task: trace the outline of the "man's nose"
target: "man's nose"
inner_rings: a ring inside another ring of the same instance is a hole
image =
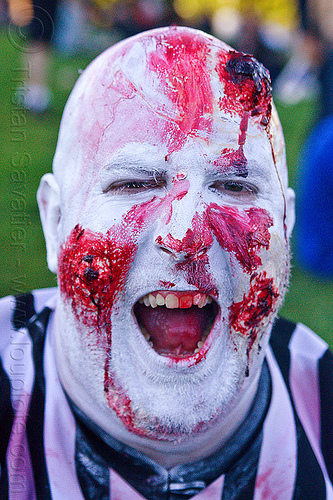
[[[205,212],[201,213],[195,212],[191,219],[187,218],[185,212],[183,220],[179,215],[181,214],[181,208],[177,215],[173,216],[170,221],[159,233],[155,240],[158,250],[169,255],[179,262],[192,259],[205,254],[212,244],[213,240],[207,217]]]

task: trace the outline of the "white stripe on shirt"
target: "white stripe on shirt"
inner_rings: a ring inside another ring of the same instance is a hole
[[[9,500],[36,500],[33,474],[26,432],[26,422],[30,401],[34,379],[34,366],[32,356],[32,343],[28,332],[25,328],[15,331],[11,326],[10,331],[10,340],[6,351],[3,355],[3,367],[7,374],[11,382],[11,400],[15,413],[14,421],[7,450],[6,458],[8,471]]]
[[[291,357],[289,380],[295,406],[299,417],[314,452],[322,470],[325,480],[327,500],[333,500],[333,489],[330,482],[320,447],[320,398],[319,385],[318,362],[328,348],[326,342],[314,335],[312,331],[302,324],[297,324],[289,345]]]
[[[296,428],[292,407],[290,402],[289,395],[282,376],[270,347],[268,347],[266,356],[272,379],[272,393],[270,406],[263,427],[263,440],[260,455],[254,496],[254,500],[292,500],[296,475],[297,451]],[[283,453],[281,453],[281,448],[283,442]]]
[[[144,497],[131,486],[118,474],[114,470],[110,468],[109,470],[110,476],[110,500],[124,500],[126,499],[131,500],[146,500],[146,498]]]

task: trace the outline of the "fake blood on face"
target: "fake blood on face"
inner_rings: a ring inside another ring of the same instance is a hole
[[[187,229],[185,236],[182,240],[173,237],[170,233],[164,238],[160,236],[156,237],[156,242],[160,245],[171,249],[176,253],[182,253],[186,257],[196,256],[205,249],[209,248],[213,244],[213,239],[209,227],[203,217],[196,213],[192,220],[192,228]]]
[[[229,309],[229,323],[231,328],[245,336],[250,338],[250,342],[247,349],[248,354],[257,337],[260,326],[264,319],[268,317],[275,308],[279,295],[278,290],[274,287],[273,278],[268,278],[265,271],[261,273],[255,273],[251,276],[250,285],[250,289],[248,295],[244,295],[243,300],[237,303],[233,303]]]
[[[136,254],[137,246],[137,239],[150,211],[159,204],[159,200],[154,198],[148,202],[135,206],[124,216],[121,224],[113,226],[107,231],[106,235],[86,229],[82,229],[80,225],[75,226],[61,250],[59,258],[59,276],[61,292],[71,299],[72,308],[76,317],[86,325],[93,327],[93,331],[100,333],[103,326],[110,335],[110,318],[113,306],[123,289],[128,272]]]
[[[221,155],[214,161],[214,165],[217,167],[220,172],[234,171],[237,176],[245,178],[248,176],[247,159],[244,154],[244,146],[246,138],[246,133],[248,125],[248,119],[249,113],[244,111],[240,126],[240,132],[238,141],[239,147],[237,150],[233,150],[226,148],[222,151]]]
[[[124,216],[121,224],[111,227],[105,235],[81,228],[79,224],[73,229],[62,248],[59,257],[59,274],[60,290],[71,302],[72,309],[77,320],[87,326],[91,336],[91,341],[96,343],[105,349],[105,365],[104,388],[109,406],[113,409],[129,428],[134,425],[133,416],[128,397],[121,391],[117,391],[118,397],[114,399],[113,394],[116,390],[116,386],[109,368],[111,345],[111,314],[124,287],[128,273],[137,251],[137,239],[146,221],[147,216],[152,209],[160,204],[160,200],[154,199],[139,206],[135,206]]]
[[[210,71],[207,65],[207,55],[209,51],[206,41],[188,34],[179,35],[176,31],[174,34],[169,34],[167,40],[162,40],[157,46],[156,51],[151,54],[148,63],[148,69],[157,73],[162,84],[164,92],[176,107],[176,115],[174,119],[169,119],[166,125],[165,135],[169,140],[169,153],[180,149],[189,136],[196,136],[202,133],[206,136],[211,129],[213,108],[213,94],[210,82]]]
[[[234,254],[246,274],[251,274],[250,283],[250,293],[239,303],[235,303],[230,307],[229,320],[230,326],[249,339],[248,348],[248,354],[258,334],[260,326],[264,318],[269,316],[274,309],[279,294],[273,285],[273,279],[267,277],[265,272],[259,275],[255,271],[262,263],[259,253],[262,248],[268,249],[270,241],[269,229],[273,223],[271,216],[264,209],[253,207],[246,210],[240,210],[234,207],[210,204],[200,216],[197,212],[192,220],[192,228],[187,230],[186,234],[182,240],[174,238],[170,233],[164,238],[158,237],[157,242],[162,246],[169,249],[178,259],[182,254],[183,260],[175,264],[177,271],[181,271],[189,284],[197,287],[200,291],[204,291],[212,296],[218,297],[218,289],[213,286],[213,282],[209,272],[209,263],[207,251],[213,243],[212,233],[214,234],[220,246],[230,254]],[[200,352],[191,358],[190,363],[195,364],[203,359],[208,349],[206,342]],[[174,357],[172,361],[179,362]],[[153,339],[155,343],[159,339]]]
[[[250,55],[234,52],[221,51],[219,55],[219,61],[216,67],[221,83],[224,84],[224,95],[219,101],[220,108],[232,114],[237,114],[241,117],[239,138],[238,140],[239,148],[234,151],[222,151],[221,156],[213,163],[220,169],[226,171],[228,167],[232,167],[236,174],[242,177],[247,177],[248,173],[247,166],[247,160],[244,154],[243,148],[246,140],[246,133],[250,116],[259,120],[260,125],[267,127],[269,123],[271,114],[271,87],[269,75],[266,69]]]
[[[106,353],[105,362],[104,388],[109,405],[130,428],[133,416],[127,396],[123,392],[119,399],[111,397],[115,389],[114,382],[109,372],[109,366],[111,343],[111,314],[116,301],[123,288],[128,271],[136,252],[136,244],[133,232],[128,238],[124,237],[118,227],[111,228],[106,236],[99,233],[95,233],[87,229],[82,229],[78,224],[72,231],[61,251],[59,261],[59,270],[60,290],[71,302],[72,309],[76,318],[88,327],[92,337],[92,341],[104,347]]]
[[[177,253],[183,253],[186,257],[183,261],[176,264],[176,269],[183,272],[188,283],[213,296],[218,297],[217,289],[212,285],[212,279],[208,270],[209,261],[206,251],[212,244],[212,233],[214,234],[220,246],[229,253],[233,253],[246,273],[252,273],[250,293],[239,303],[235,303],[230,307],[229,323],[234,329],[250,339],[248,347],[248,355],[257,336],[260,325],[264,318],[270,315],[275,306],[278,297],[278,293],[273,286],[273,278],[267,278],[265,272],[258,276],[255,271],[262,263],[259,254],[261,248],[268,249],[270,240],[269,228],[273,225],[273,220],[266,210],[254,207],[241,211],[234,207],[210,204],[201,216],[195,214],[192,223],[192,229],[188,229],[185,237],[181,240],[173,238],[169,233],[165,239],[159,238],[158,243]]]
[[[207,215],[210,226],[220,246],[230,253],[233,253],[245,271],[249,273],[256,269],[261,264],[261,260],[258,254],[261,248],[269,249],[270,234],[268,229],[272,226],[273,220],[266,210],[254,207],[241,211],[234,207],[226,206],[222,207],[212,202],[208,208]]]
[[[77,225],[72,231],[60,252],[59,265],[60,292],[70,299],[75,318],[88,327],[92,339],[105,349],[105,371],[104,386],[108,404],[124,422],[127,428],[134,428],[135,424],[128,396],[117,385],[110,370],[111,334],[111,320],[112,312],[124,288],[129,271],[137,251],[138,240],[143,230],[159,218],[166,224],[171,220],[173,202],[180,200],[187,194],[189,184],[187,180],[175,180],[172,190],[163,198],[154,198],[147,202],[133,207],[122,219],[121,223],[110,228],[105,235],[84,229]],[[232,207],[222,207],[211,203],[201,215],[195,214],[192,221],[192,227],[188,229],[183,239],[179,241],[170,234],[164,239],[158,237],[157,242],[185,255],[185,261],[176,263],[176,270],[183,273],[188,283],[201,291],[217,297],[218,293],[208,270],[209,261],[207,251],[213,242],[213,233],[222,248],[234,254],[246,272],[253,271],[261,262],[258,253],[261,247],[268,248],[270,235],[268,229],[273,222],[265,210],[256,208],[241,211]],[[197,357],[203,359],[204,355],[200,353]]]
[[[229,171],[234,171],[237,176],[245,178],[248,176],[247,164],[247,160],[245,156],[243,151],[243,147],[239,147],[238,150],[224,149],[221,154],[214,162],[214,164],[220,172],[225,173]]]
[[[238,114],[242,117],[244,111],[249,113],[253,117],[258,118],[259,123],[266,127],[269,122],[271,114],[271,85],[268,71],[250,55],[231,51],[221,51],[219,57],[219,63],[215,66],[221,82],[224,86],[224,95],[219,102],[220,108],[230,112],[232,114]]]
[[[188,229],[182,240],[175,238],[169,233],[163,238],[159,235],[156,240],[160,246],[169,250],[180,260],[176,265],[177,270],[183,272],[188,283],[195,286],[201,291],[216,297],[219,295],[208,270],[209,262],[207,252],[213,242],[212,233],[215,236],[220,246],[229,253],[234,254],[245,272],[252,273],[261,263],[259,252],[261,248],[269,249],[270,236],[269,229],[273,223],[272,219],[266,210],[254,207],[246,210],[240,210],[234,207],[222,206],[212,203],[204,211],[202,215],[196,213],[192,220],[192,228]]]
[[[160,235],[156,239],[156,243],[170,251],[176,258],[176,270],[183,273],[189,285],[194,285],[199,290],[213,296],[217,297],[218,295],[216,287],[210,274],[207,269],[209,263],[206,251],[211,247],[213,240],[210,227],[207,223],[205,212],[202,216],[196,213],[192,220],[192,228],[188,228],[185,235],[182,240],[175,238],[169,233],[163,239]]]
[[[123,289],[127,275],[136,254],[138,237],[145,226],[152,223],[159,217],[163,216],[166,224],[172,216],[172,203],[186,195],[188,188],[188,181],[175,182],[172,190],[165,197],[160,199],[155,197],[149,201],[133,207],[123,218],[120,224],[112,226],[105,235],[82,228],[78,225],[73,229],[60,253],[59,262],[59,269],[60,289],[72,302],[72,307],[76,317],[85,324],[99,331],[102,325],[108,327],[113,306],[116,300]]]

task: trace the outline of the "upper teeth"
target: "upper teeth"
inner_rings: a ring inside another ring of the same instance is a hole
[[[197,305],[200,309],[201,308],[208,304],[212,303],[212,298],[205,294],[200,293],[194,294],[187,294],[182,293],[177,295],[173,293],[164,293],[164,297],[160,292],[147,294],[139,300],[140,303],[144,303],[148,308],[150,306],[154,308],[158,306],[165,306],[170,309],[179,308],[189,308],[193,305]]]

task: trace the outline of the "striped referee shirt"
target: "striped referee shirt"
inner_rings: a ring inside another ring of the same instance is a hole
[[[193,463],[166,469],[136,450],[117,441],[99,428],[76,407],[65,394],[57,375],[53,345],[53,315],[57,293],[55,289],[46,289],[15,298],[8,297],[0,301],[1,328],[0,345],[0,463],[1,469],[0,500],[188,500],[316,500],[333,499],[333,357],[325,342],[303,325],[280,319],[274,325],[270,345],[262,371],[257,394],[246,420],[221,450],[206,458]]]

